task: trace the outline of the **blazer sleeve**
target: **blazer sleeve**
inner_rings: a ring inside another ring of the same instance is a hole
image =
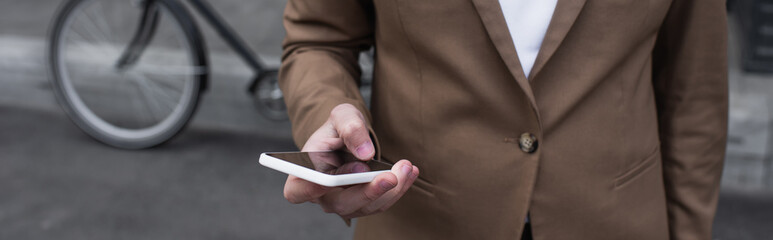
[[[711,239],[712,223],[716,209],[725,152],[727,133],[728,96],[727,47],[727,19],[724,0],[674,0],[660,30],[653,54],[653,83],[657,105],[668,215],[669,232],[671,239]]]
[[[293,128],[293,138],[300,149],[314,131],[327,120],[332,109],[339,104],[350,103],[359,109],[366,118],[366,125],[370,126],[370,115],[359,91],[359,81],[361,72],[358,63],[359,52],[370,47],[373,42],[373,30],[372,5],[358,0],[289,0],[285,9],[283,22],[286,32],[283,48],[282,62],[279,74],[279,84],[283,94]]]

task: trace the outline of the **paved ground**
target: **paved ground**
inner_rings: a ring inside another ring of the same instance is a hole
[[[208,38],[213,50],[214,83],[204,99],[200,110],[189,128],[172,141],[158,148],[139,151],[125,151],[107,147],[92,140],[67,120],[52,96],[44,66],[43,42],[50,17],[56,4],[43,0],[0,0],[7,7],[0,9],[0,227],[0,239],[347,239],[352,233],[337,217],[323,213],[314,205],[291,205],[282,198],[281,189],[285,176],[257,165],[257,154],[270,150],[292,150],[288,124],[265,121],[252,107],[250,98],[242,92],[250,77],[248,70],[214,38]],[[722,192],[715,227],[715,239],[769,239],[773,232],[773,193],[725,188]],[[246,29],[246,38],[258,52],[276,56],[282,28],[270,27],[265,30],[250,29],[251,13],[260,11],[265,18],[258,22],[276,26],[282,1],[266,1],[225,0],[212,2],[218,10],[228,12],[227,19],[235,24],[237,29]],[[737,82],[741,73],[734,72],[734,87],[745,92],[757,92],[770,86],[759,77],[751,82]],[[260,31],[269,31],[267,38]]]
[[[118,150],[98,143],[84,134],[71,123],[59,108],[51,92],[44,66],[44,39],[50,16],[57,4],[50,1],[16,1],[2,0],[4,7],[0,11],[0,143],[0,239],[346,239],[352,233],[337,216],[325,214],[312,204],[291,205],[282,198],[281,190],[286,176],[259,166],[257,157],[262,151],[294,150],[287,123],[276,123],[265,120],[254,110],[250,97],[243,92],[251,74],[240,61],[226,50],[218,39],[211,37],[209,43],[214,52],[211,57],[214,66],[213,83],[191,125],[178,137],[161,147],[139,151]],[[283,5],[282,1],[265,1],[250,8],[235,11],[244,1],[212,1],[219,10],[229,12],[227,20],[244,20],[249,11],[265,6]],[[282,32],[263,40],[255,37],[260,31],[250,30],[245,35],[258,51],[273,56],[278,55]],[[245,21],[232,21],[243,28],[249,24]],[[276,6],[263,11],[277,10]]]
[[[248,81],[247,77],[215,74],[216,81],[206,96],[198,114],[187,130],[169,143],[157,148],[139,151],[118,150],[99,144],[81,132],[65,117],[53,98],[43,69],[34,66],[33,62],[16,61],[16,67],[7,61],[0,71],[3,75],[0,83],[0,193],[0,239],[311,239],[342,239],[352,234],[337,217],[322,213],[314,205],[291,205],[282,198],[281,191],[285,176],[257,165],[257,157],[262,151],[294,150],[286,123],[275,123],[264,120],[252,109],[251,100],[242,90]]]

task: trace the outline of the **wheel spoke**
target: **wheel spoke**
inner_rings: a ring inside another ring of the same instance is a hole
[[[153,98],[160,107],[162,102],[170,111],[173,111],[176,106],[177,98],[170,96],[168,92],[163,91],[156,87],[150,86],[151,81],[141,74],[137,73],[134,73],[129,76],[133,76],[136,81],[145,89],[149,97]],[[156,96],[160,97],[152,97],[151,94]],[[153,85],[158,86],[157,83]]]
[[[103,44],[95,41],[97,40],[87,38],[81,33],[76,30],[78,29],[72,28],[72,30],[68,32],[68,33],[67,37],[72,38],[72,37],[76,37],[82,41],[80,42],[88,42],[92,43],[92,48],[96,48],[99,49],[105,53],[103,54],[107,54],[109,53],[105,51],[105,49],[99,46]]]
[[[163,116],[160,116],[164,113],[158,113],[163,111],[160,105],[157,101],[150,101],[155,98],[151,96],[147,89],[146,91],[147,86],[140,81],[135,78],[132,78],[136,86],[139,91],[143,96],[138,98],[142,99],[146,106],[149,111],[154,118],[154,120],[163,120]]]
[[[107,26],[106,22],[107,18],[105,14],[104,13],[104,9],[102,5],[102,1],[96,1],[95,8],[97,8],[98,9],[91,11],[100,16],[95,16],[96,18],[100,18],[104,20],[102,21],[95,21],[99,24],[98,25],[103,31],[107,33],[113,43],[116,43],[116,37],[109,26]]]
[[[183,86],[179,87],[176,87],[166,79],[160,79],[152,77],[141,73],[137,73],[145,77],[151,83],[156,86],[160,88],[163,88],[167,90],[172,91],[178,94],[182,94],[183,92],[181,88],[185,86],[185,80],[178,81],[181,82]]]
[[[104,52],[99,52],[95,48],[85,44],[78,42],[79,43],[73,42],[74,48],[75,49],[70,49],[70,50],[77,55],[84,54],[88,55],[90,58],[101,61],[104,61],[106,57]],[[82,58],[75,57],[72,59],[78,59],[83,62]]]
[[[183,92],[182,88],[183,88],[185,84],[183,81],[183,86],[180,86],[180,88],[177,88],[170,83],[166,81],[156,79],[137,72],[137,75],[143,78],[149,85],[153,85],[152,89],[160,95],[165,96],[168,101],[172,106],[172,110],[176,106]],[[176,93],[174,96],[169,94],[166,90],[170,90]]]
[[[201,75],[206,73],[206,68],[199,66],[159,66],[147,64],[139,64],[133,69],[139,72],[157,75],[173,76],[180,75]]]
[[[94,19],[89,15],[85,9],[82,9],[81,12],[83,12],[82,17],[77,19],[84,23],[83,19],[85,19],[87,24],[83,24],[84,28],[91,34],[99,39],[104,42],[110,42],[109,38],[106,33],[100,30],[98,25]]]
[[[153,110],[152,111],[147,102],[148,101],[141,101],[145,103],[146,104],[141,104],[140,101],[130,101],[132,100],[128,101],[130,102],[134,109],[135,109],[139,112],[142,112],[144,108],[145,111],[152,112]],[[133,114],[139,118],[143,119],[138,121],[142,122],[144,120],[151,123],[156,121],[152,115],[155,115],[154,113],[151,113],[151,115],[141,114]],[[139,87],[138,82],[132,85],[134,85],[137,87],[135,91],[132,91],[137,97],[135,98],[142,99],[145,97],[143,93],[136,93],[143,91],[139,89]],[[121,75],[121,82],[125,82],[130,80],[126,79],[126,75]]]

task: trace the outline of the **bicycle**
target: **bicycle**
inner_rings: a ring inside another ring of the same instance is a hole
[[[155,146],[167,141],[176,135],[185,127],[196,111],[200,96],[207,88],[209,77],[209,65],[203,37],[198,25],[186,7],[178,0],[69,0],[62,4],[53,22],[49,37],[48,58],[54,91],[60,104],[71,120],[86,133],[101,142],[115,147],[127,149],[140,149]],[[287,120],[286,110],[277,81],[277,69],[267,67],[213,9],[206,0],[187,0],[191,7],[200,14],[251,69],[255,74],[247,92],[255,94],[259,111],[270,120]],[[123,29],[136,29],[129,33]]]

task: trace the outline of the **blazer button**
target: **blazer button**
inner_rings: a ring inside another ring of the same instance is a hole
[[[527,153],[531,153],[535,152],[538,146],[538,142],[536,137],[533,134],[529,133],[524,133],[520,136],[519,141],[519,145],[521,150]]]

